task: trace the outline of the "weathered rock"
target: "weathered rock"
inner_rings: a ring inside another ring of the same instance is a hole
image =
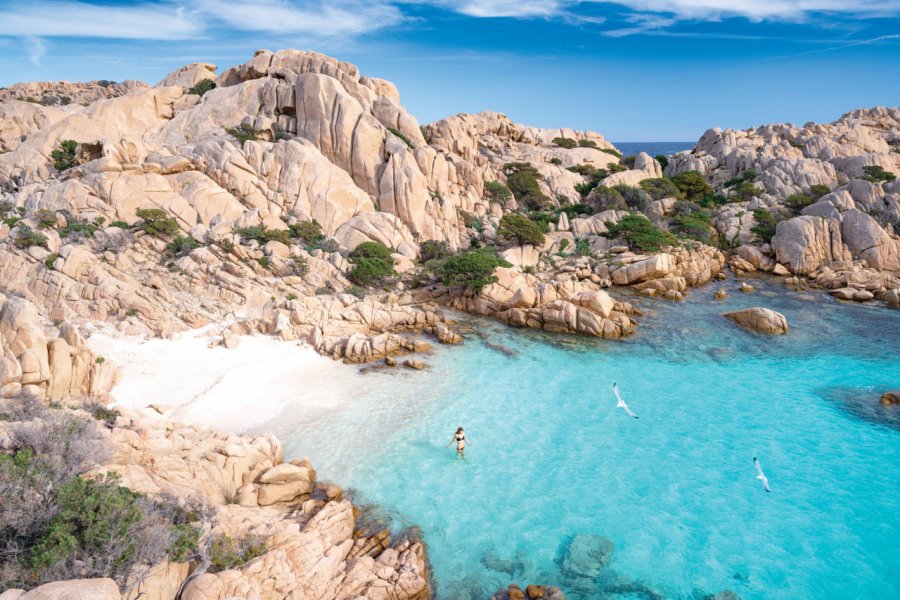
[[[120,600],[121,596],[118,586],[112,579],[81,579],[48,583],[31,590],[18,598],[20,600]]]
[[[882,394],[880,399],[880,403],[885,406],[889,406],[900,405],[900,391],[887,391]]]
[[[782,334],[787,333],[788,329],[787,319],[782,314],[763,307],[755,307],[728,313],[723,315],[741,326],[761,333],[778,334]]]
[[[608,539],[599,535],[580,534],[573,537],[566,550],[561,565],[561,570],[567,577],[594,579],[602,575],[611,560],[613,552],[613,543]]]

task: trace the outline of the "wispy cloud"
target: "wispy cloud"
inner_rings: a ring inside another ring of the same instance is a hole
[[[800,56],[841,50],[849,48],[876,44],[884,42],[889,42],[895,40],[900,40],[900,34],[890,34],[878,36],[873,38],[858,40],[854,40],[824,48],[820,48],[801,52],[788,55],[771,58],[767,60],[778,60]]]
[[[32,36],[27,36],[23,38],[23,45],[30,62],[35,66],[39,66],[43,57],[47,51],[46,45],[42,39]]]

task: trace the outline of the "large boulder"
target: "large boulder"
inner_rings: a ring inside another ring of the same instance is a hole
[[[900,271],[900,250],[896,241],[869,215],[857,209],[852,209],[845,212],[841,224],[841,237],[853,255],[866,262],[868,266],[881,270]]]
[[[778,223],[771,245],[778,262],[786,266],[795,274],[806,275],[821,267],[837,261],[851,260],[851,255],[842,242],[842,226],[839,221],[815,216],[800,216]]]
[[[744,310],[727,313],[723,315],[741,326],[758,332],[772,334],[783,334],[788,332],[788,324],[785,316],[773,310],[761,307],[753,307]]]
[[[112,579],[106,578],[102,579],[86,579],[52,582],[38,587],[21,596],[16,600],[120,600],[121,596],[118,586]]]
[[[617,285],[629,285],[646,281],[666,276],[674,271],[676,267],[676,260],[671,254],[665,253],[660,253],[618,268],[611,272],[612,282]]]
[[[608,566],[612,558],[614,547],[610,540],[602,536],[589,534],[574,535],[566,550],[561,565],[562,572],[569,577],[595,579],[602,575],[604,571]]]

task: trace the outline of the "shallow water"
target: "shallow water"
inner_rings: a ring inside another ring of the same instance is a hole
[[[791,294],[761,283],[753,296],[732,291],[725,303],[710,300],[715,286],[692,291],[686,303],[641,300],[649,315],[640,319],[639,334],[623,342],[606,342],[509,329],[488,321],[472,322],[493,341],[520,351],[512,358],[470,336],[462,347],[439,348],[426,372],[399,370],[368,373],[370,385],[338,410],[309,416],[290,410],[258,429],[275,431],[285,441],[286,454],[310,456],[322,477],[354,488],[357,501],[378,503],[398,528],[418,524],[429,547],[438,598],[484,598],[511,581],[560,585],[571,598],[696,598],[728,588],[745,599],[900,598],[900,428],[872,407],[883,389],[900,387],[900,311],[873,306],[844,305],[820,296]],[[595,580],[565,576],[559,562],[573,534],[595,534],[612,540],[615,549],[609,567]],[[792,328],[787,336],[768,337],[738,329],[720,314],[756,304],[784,312]],[[462,462],[445,446],[458,425],[463,425],[474,444]],[[755,477],[752,458],[758,456],[773,488],[768,495]],[[613,380],[639,420],[614,407]]]

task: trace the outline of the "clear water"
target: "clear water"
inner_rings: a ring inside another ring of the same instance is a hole
[[[692,149],[697,141],[688,141],[686,142],[614,142],[614,144],[625,156],[634,155],[640,152],[645,152],[651,156],[655,156],[659,154],[668,155],[682,151]]]
[[[557,584],[572,598],[697,598],[729,588],[745,599],[900,599],[900,423],[875,404],[881,389],[900,387],[900,311],[872,306],[842,305],[822,296],[798,295],[760,283],[761,293],[745,295],[732,289],[727,302],[712,302],[713,287],[692,291],[687,302],[638,301],[647,311],[637,335],[621,343],[542,335],[475,320],[477,331],[520,353],[511,358],[488,347],[471,334],[462,347],[438,349],[427,372],[389,371],[368,373],[369,386],[340,411],[312,415],[287,412],[259,429],[277,431],[290,455],[310,456],[322,477],[353,487],[358,501],[377,503],[398,529],[416,523],[428,544],[439,599],[484,598],[510,582]],[[575,534],[595,534],[612,540],[615,550],[607,570],[596,580],[567,579],[558,566],[569,539]],[[765,337],[734,327],[720,313],[752,305],[765,305],[785,313],[792,328],[787,336]],[[458,425],[463,425],[474,443],[463,462],[446,446]],[[610,386],[616,380],[638,421],[616,409]],[[751,457],[758,455],[773,490],[768,495],[756,478]]]

